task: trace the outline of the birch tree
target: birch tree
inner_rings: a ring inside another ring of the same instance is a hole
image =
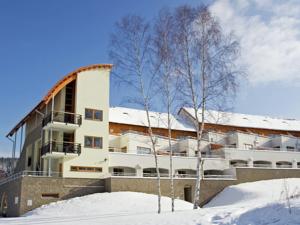
[[[152,32],[150,24],[140,17],[135,15],[130,15],[122,18],[120,21],[116,23],[115,30],[111,35],[110,44],[110,57],[114,65],[113,75],[122,83],[126,83],[127,87],[131,87],[134,91],[134,97],[130,97],[129,101],[143,107],[147,121],[148,132],[154,156],[157,179],[158,212],[159,214],[161,211],[161,198],[160,175],[156,146],[156,138],[153,132],[150,114],[151,101],[153,100],[154,95],[152,87],[156,74],[156,69],[152,67],[153,63],[151,58],[152,52]]]
[[[174,48],[174,18],[171,11],[166,8],[160,11],[155,21],[154,28],[153,48],[154,58],[153,56],[157,69],[158,67],[158,76],[156,80],[157,93],[160,95],[163,108],[163,111],[167,111],[167,121],[168,137],[169,159],[170,164],[169,169],[171,197],[171,209],[174,213],[174,201],[175,197],[174,184],[173,164],[172,131],[172,126],[173,120],[172,114],[176,107],[175,106],[179,85],[179,81],[178,77],[175,72],[174,53],[175,53]]]
[[[207,7],[200,7],[196,8],[185,5],[177,8],[175,14],[176,27],[178,32],[176,34],[176,49],[178,57],[177,62],[177,71],[180,75],[184,86],[180,91],[184,99],[184,104],[192,107],[195,120],[195,125],[197,144],[197,161],[196,174],[197,178],[195,187],[193,207],[195,209],[199,208],[200,194],[200,186],[203,173],[204,162],[201,156],[201,144],[202,136],[205,126],[206,108],[211,108],[223,106],[230,97],[234,96],[236,90],[238,77],[241,73],[237,66],[236,61],[239,51],[239,46],[233,35],[225,35],[222,30],[217,20],[212,16]]]

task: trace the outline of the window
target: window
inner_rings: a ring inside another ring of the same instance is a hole
[[[137,154],[150,154],[151,153],[151,149],[146,147],[137,146]]]
[[[41,197],[44,198],[59,198],[59,193],[42,193]]]
[[[89,167],[75,166],[71,166],[71,171],[76,172],[102,172],[102,168],[100,167]]]
[[[103,119],[103,111],[101,110],[95,110],[94,113],[94,120],[97,120],[102,121]]]
[[[93,137],[87,136],[85,136],[84,143],[85,143],[85,147],[93,147]]]
[[[94,148],[102,148],[102,138],[98,137],[94,137]]]
[[[85,136],[84,142],[85,146],[86,147],[91,148],[95,148],[102,149],[103,145],[103,141],[102,137],[95,137],[89,136]]]
[[[103,111],[101,110],[91,109],[87,109],[86,107],[85,112],[85,119],[86,119],[92,120],[103,121]]]
[[[32,163],[32,159],[33,158],[29,157],[27,162],[27,166],[30,167]]]
[[[93,119],[93,110],[91,109],[85,109],[85,119]]]
[[[122,168],[113,168],[113,173],[124,173],[124,169]]]

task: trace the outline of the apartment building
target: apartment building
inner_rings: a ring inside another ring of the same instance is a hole
[[[146,115],[143,110],[109,106],[109,86],[111,65],[90,65],[79,69],[64,77],[53,87],[36,107],[28,114],[8,133],[8,137],[14,137],[19,131],[24,138],[22,152],[15,171],[41,171],[46,174],[58,175],[62,177],[91,178],[102,178],[112,176],[125,176],[152,177],[156,176],[153,155],[149,138],[147,134],[147,124]],[[295,168],[300,167],[300,121],[296,120],[265,117],[208,110],[205,123],[205,131],[201,145],[201,154],[204,161],[204,177],[224,177],[234,175],[233,167]],[[191,108],[181,108],[177,115],[172,115],[172,143],[174,167],[173,174],[178,177],[194,177],[196,173],[197,154],[193,112]],[[169,177],[169,146],[167,136],[167,113],[151,112],[150,116],[153,129],[156,136],[160,171],[163,177]]]
[[[13,142],[13,157],[16,151],[16,146],[21,146],[22,150],[13,174],[0,181],[0,215],[17,216],[42,205],[50,202],[97,192],[126,191],[137,191],[156,194],[156,172],[153,152],[148,134],[148,125],[145,110],[121,107],[110,107],[109,102],[110,72],[113,65],[105,64],[98,64],[80,68],[66,75],[53,86],[36,106],[22,119],[13,128],[7,135]],[[228,185],[259,180],[290,177],[300,177],[300,120],[286,119],[207,110],[205,117],[205,130],[202,137],[200,153],[203,163],[202,187],[199,204],[204,204]],[[175,197],[192,202],[196,179],[197,147],[194,112],[191,108],[182,107],[176,115],[171,115],[172,133],[171,143],[173,155],[173,173],[175,180]],[[155,135],[159,169],[162,179],[162,195],[169,195],[170,169],[170,153],[167,124],[167,113],[150,112],[150,121]]]

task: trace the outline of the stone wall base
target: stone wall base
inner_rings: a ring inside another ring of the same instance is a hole
[[[66,178],[36,177],[25,176],[4,184],[0,186],[0,214],[8,216],[19,216],[42,205],[57,201],[94,193],[108,192],[127,191],[141,192],[153,194],[157,194],[157,178],[113,177],[105,179]],[[229,180],[211,179],[201,180],[200,206],[205,204],[226,187],[232,185],[247,182],[262,180],[285,178],[300,178],[300,169],[274,169],[252,168],[236,168],[236,179]],[[192,202],[194,197],[195,185],[196,179],[180,178],[182,179],[174,179],[175,193],[175,198],[177,198]],[[163,178],[161,181],[161,191],[163,196],[170,196],[170,180]]]

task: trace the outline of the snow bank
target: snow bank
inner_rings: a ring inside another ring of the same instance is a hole
[[[204,207],[211,207],[231,205],[239,206],[250,205],[257,205],[284,200],[286,198],[286,194],[284,186],[284,182],[286,182],[286,187],[288,188],[287,193],[290,196],[300,195],[300,178],[291,178],[284,180],[285,179],[267,180],[248,183],[244,183],[237,185],[231,186],[226,188],[209,203]]]
[[[106,214],[111,213],[133,213],[133,214],[137,213],[156,212],[157,210],[157,196],[155,195],[142,193],[130,192],[115,192],[111,193],[100,193],[84,196],[52,203],[45,205],[30,212],[24,216],[52,216],[50,215],[63,216],[67,215],[69,216]],[[192,209],[192,204],[188,202],[176,199],[175,202],[175,210],[183,210]],[[167,197],[162,197],[161,206],[162,204],[162,211],[170,211],[171,203],[171,199]]]

